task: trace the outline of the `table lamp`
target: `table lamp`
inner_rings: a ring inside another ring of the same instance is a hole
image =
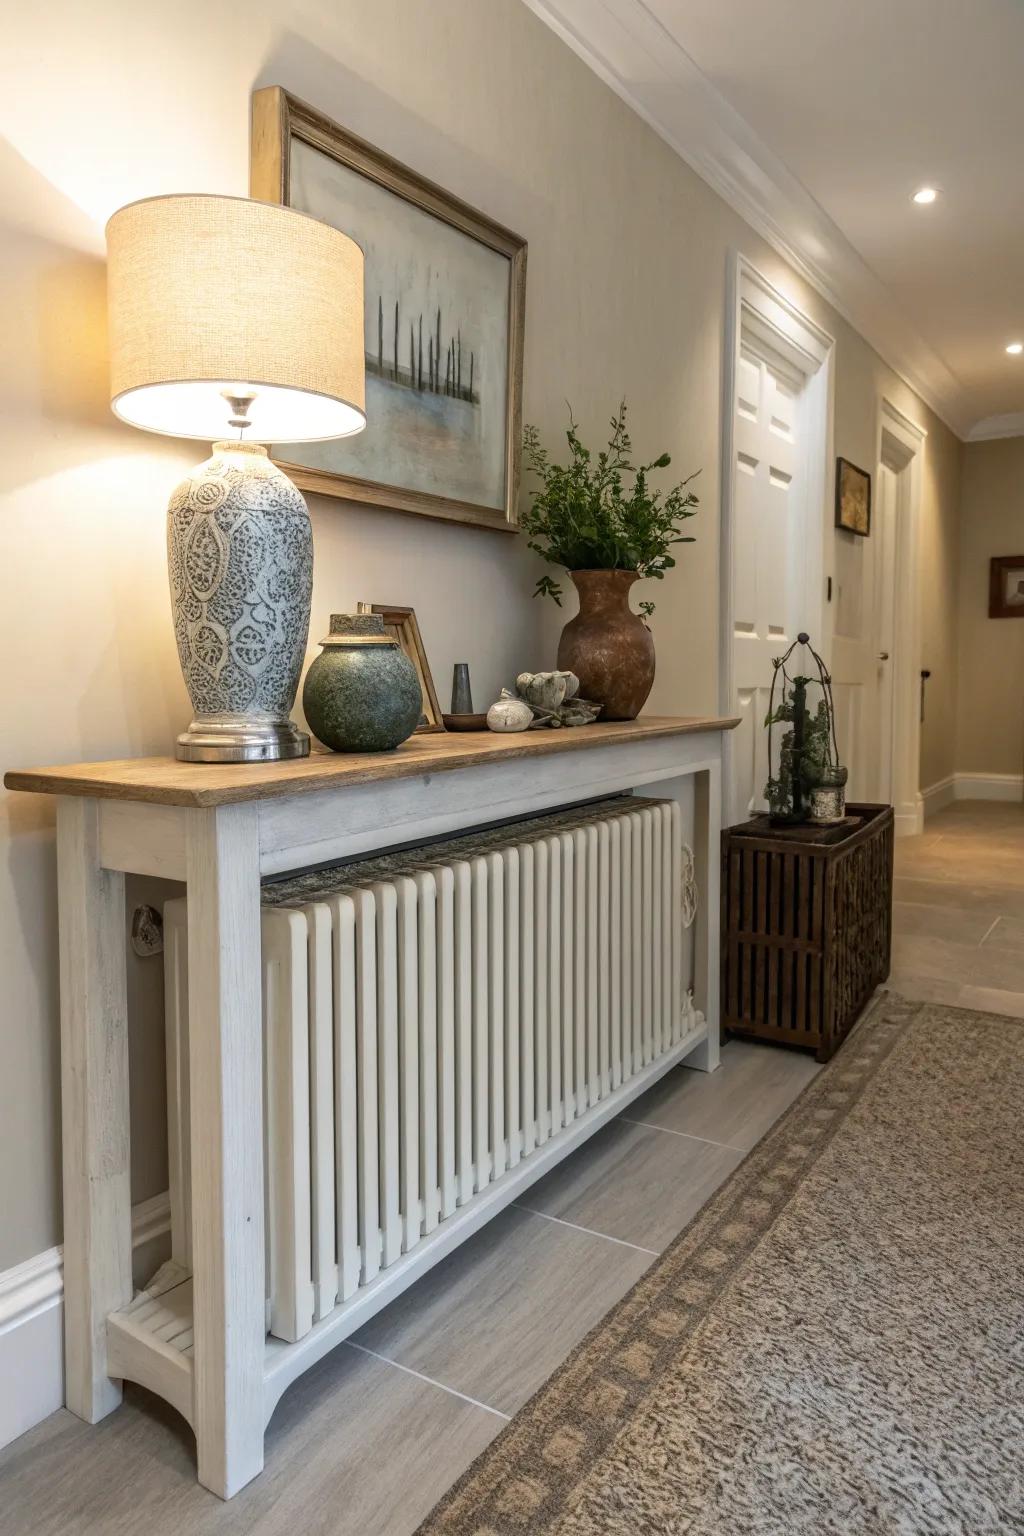
[[[168,561],[175,637],[195,718],[176,746],[178,758],[191,761],[258,761],[307,755],[310,739],[290,720],[307,642],[312,586],[312,535],[307,506],[299,491],[268,456],[264,443],[324,440],[356,433],[364,427],[363,255],[344,233],[286,207],[231,197],[177,194],[135,202],[117,211],[107,224],[111,399],[114,414],[130,424],[167,435],[214,440],[213,454],[174,490],[168,510]]]

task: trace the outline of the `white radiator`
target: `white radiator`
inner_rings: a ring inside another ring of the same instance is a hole
[[[691,1034],[697,1018],[684,985],[684,851],[677,803],[626,797],[493,831],[265,886],[262,914],[268,1327],[277,1338],[294,1342],[531,1155]],[[164,906],[173,1214],[188,1249],[187,909],[180,899]]]

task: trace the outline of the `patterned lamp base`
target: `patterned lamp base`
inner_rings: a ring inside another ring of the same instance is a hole
[[[310,738],[290,720],[306,648],[311,604],[313,552],[308,509],[299,491],[256,444],[225,442],[214,444],[213,456],[184,480],[171,497],[168,515],[168,560],[174,624],[179,658],[196,718],[177,742],[176,756],[187,761],[262,761],[308,755]]]

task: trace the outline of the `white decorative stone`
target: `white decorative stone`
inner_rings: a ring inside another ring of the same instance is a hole
[[[500,699],[490,706],[487,715],[487,724],[489,729],[496,732],[519,732],[528,729],[533,719],[533,713],[528,704],[520,700],[510,698]]]
[[[522,673],[517,676],[516,689],[520,696],[534,707],[548,711],[556,711],[567,701],[573,699],[579,691],[579,681],[575,674],[565,671],[550,671],[537,673]]]

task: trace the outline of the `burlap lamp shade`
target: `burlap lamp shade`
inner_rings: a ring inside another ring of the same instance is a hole
[[[364,428],[363,252],[346,234],[286,207],[231,197],[183,195],[143,200],[119,210],[107,224],[111,407],[122,420],[151,431],[214,440],[234,429],[238,440],[215,442],[213,456],[176,488],[168,512],[168,554],[175,636],[195,718],[177,742],[178,755],[190,761],[257,760],[306,754],[310,740],[290,719],[306,647],[312,586],[312,536],[303,496],[259,445],[345,437]]]
[[[123,207],[107,224],[109,313],[112,407],[123,420],[152,431],[212,440],[223,433],[230,415],[221,393],[227,386],[247,385],[256,391],[245,440],[293,442],[345,436],[362,429],[364,417],[363,256],[357,244],[335,228],[282,206],[229,197],[186,195],[149,199]]]

